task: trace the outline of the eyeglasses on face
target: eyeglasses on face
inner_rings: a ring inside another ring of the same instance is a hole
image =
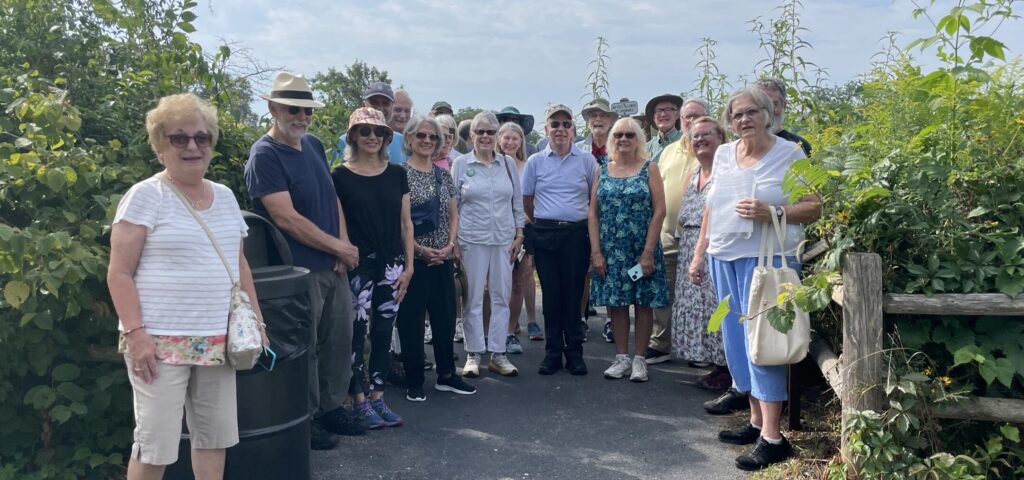
[[[416,132],[415,134],[415,138],[422,140],[429,138],[430,141],[436,142],[439,138],[440,137],[436,134],[429,134],[425,132]]]
[[[620,139],[624,137],[627,139],[633,139],[636,137],[636,133],[631,131],[629,132],[615,132],[611,135],[616,139]]]
[[[551,129],[565,128],[563,129],[570,129],[573,127],[573,123],[570,121],[552,121],[548,124]]]
[[[493,129],[477,129],[473,132],[478,136],[482,136],[486,135],[488,136],[492,136],[496,135],[497,131]]]
[[[382,126],[378,126],[372,127],[363,125],[358,130],[359,135],[363,137],[369,137],[372,132],[376,137],[383,138],[387,135],[388,129]]]
[[[678,113],[679,109],[675,107],[665,107],[661,108],[656,108],[655,111],[656,114],[673,114]]]
[[[710,138],[721,137],[717,132],[710,131],[708,132],[704,132],[694,133],[691,135],[691,139],[697,141],[695,140],[700,140],[706,138]]]
[[[292,115],[297,115],[301,112],[304,112],[306,116],[312,116],[315,108],[309,107],[288,106],[288,113]]]
[[[742,112],[734,112],[731,117],[731,121],[735,122],[739,121],[743,119],[743,117],[747,117],[752,119],[762,110],[759,108],[752,108]]]
[[[213,138],[212,134],[201,132],[192,136],[180,133],[172,134],[166,136],[169,140],[170,144],[178,148],[187,148],[190,142],[194,140],[197,147],[201,148],[210,146]]]

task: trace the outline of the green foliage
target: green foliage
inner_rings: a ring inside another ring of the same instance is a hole
[[[709,37],[703,37],[701,46],[696,49],[699,59],[694,68],[701,73],[694,83],[694,88],[685,95],[703,99],[711,105],[711,109],[708,113],[713,116],[724,110],[725,103],[731,93],[732,87],[725,74],[721,73],[717,66],[717,54],[715,49],[718,42]]]
[[[611,101],[609,90],[608,64],[610,57],[607,52],[609,45],[608,41],[603,37],[599,36],[595,38],[596,48],[595,57],[587,64],[590,71],[587,78],[586,87],[586,92],[580,97],[581,103],[586,103],[597,98],[601,98]]]
[[[332,157],[332,148],[343,133],[347,130],[348,120],[352,112],[362,105],[362,94],[370,83],[377,81],[391,83],[388,73],[357,59],[353,64],[348,66],[342,72],[330,67],[327,72],[320,72],[309,79],[310,87],[320,95],[320,101],[326,105],[315,112],[315,120],[311,127],[311,132],[318,136],[328,148],[328,158]]]

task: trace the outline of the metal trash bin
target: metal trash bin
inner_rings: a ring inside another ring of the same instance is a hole
[[[245,254],[252,270],[257,294],[273,349],[277,355],[276,365],[271,373],[258,365],[251,370],[238,372],[236,377],[239,444],[227,450],[224,479],[252,480],[289,478],[302,480],[310,478],[310,450],[309,373],[308,356],[311,321],[310,300],[311,278],[307,269],[293,266],[291,252],[281,233],[267,219],[245,211],[244,217],[249,227],[249,234],[244,240]],[[193,479],[188,432],[185,427],[179,447],[179,461],[167,468],[165,479]]]

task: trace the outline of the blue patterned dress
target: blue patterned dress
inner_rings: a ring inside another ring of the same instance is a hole
[[[659,240],[653,255],[655,269],[653,275],[632,282],[627,271],[638,263],[642,252],[653,213],[652,203],[648,180],[650,162],[646,162],[634,176],[616,179],[608,174],[608,165],[601,166],[597,195],[599,210],[599,232],[601,253],[605,258],[607,266],[607,275],[603,278],[593,272],[591,287],[591,301],[593,305],[615,307],[633,305],[656,308],[668,306],[668,293],[661,245]]]

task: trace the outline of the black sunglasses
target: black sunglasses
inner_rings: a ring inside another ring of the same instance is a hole
[[[307,116],[312,116],[315,108],[309,107],[288,106],[288,111],[290,115],[296,115],[303,111],[304,111]]]
[[[474,131],[478,136],[486,135],[488,136],[492,136],[496,135],[497,131],[493,129],[478,129]]]
[[[619,139],[623,137],[627,138],[628,139],[632,139],[636,137],[636,133],[634,132],[615,132],[612,134],[614,138]]]
[[[549,127],[553,129],[557,129],[560,127],[566,129],[570,129],[573,127],[573,123],[570,121],[553,121],[549,123]]]
[[[429,138],[432,141],[436,142],[439,138],[439,136],[435,134],[430,134],[423,132],[416,132],[415,135],[416,138],[421,140]]]
[[[200,132],[192,136],[184,134],[171,134],[166,136],[169,140],[170,144],[178,148],[187,148],[190,142],[194,140],[197,147],[209,147],[212,142],[213,136],[212,134]]]
[[[372,127],[363,125],[359,128],[358,132],[360,136],[365,137],[369,137],[371,133],[380,138],[385,138],[388,132],[387,127],[379,126]]]

